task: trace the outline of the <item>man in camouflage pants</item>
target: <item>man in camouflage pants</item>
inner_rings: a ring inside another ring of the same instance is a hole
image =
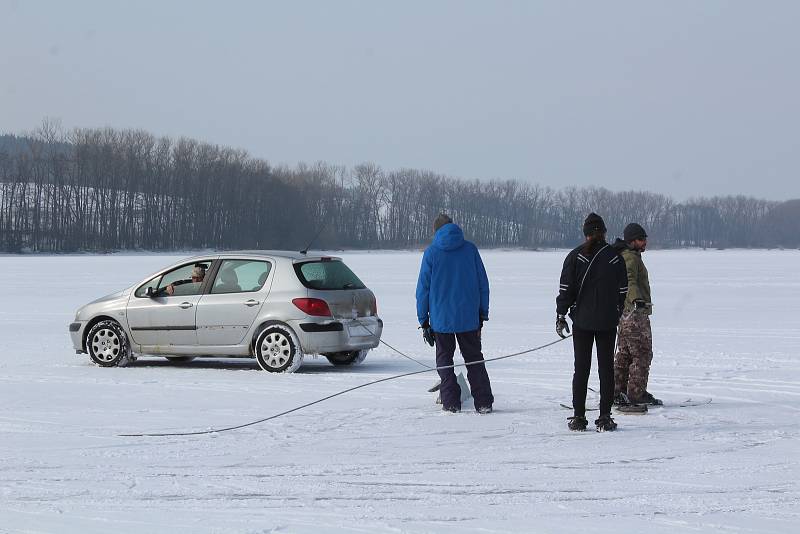
[[[652,306],[648,273],[641,256],[647,245],[647,235],[643,227],[636,223],[630,223],[624,230],[624,241],[617,239],[614,246],[620,253],[625,261],[628,279],[628,291],[618,331],[618,347],[614,363],[615,387],[615,404],[622,405],[631,404],[640,404],[661,405],[661,401],[653,397],[647,390],[649,372],[653,354],[652,349],[652,335],[650,321]]]

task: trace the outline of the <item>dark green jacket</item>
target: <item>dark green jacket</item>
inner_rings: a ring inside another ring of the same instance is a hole
[[[648,271],[641,258],[641,253],[632,249],[625,243],[618,239],[614,246],[620,253],[625,261],[628,281],[628,291],[624,307],[626,313],[630,313],[634,308],[633,302],[636,300],[642,300],[647,304],[646,313],[652,315],[652,306],[651,293],[649,281]]]

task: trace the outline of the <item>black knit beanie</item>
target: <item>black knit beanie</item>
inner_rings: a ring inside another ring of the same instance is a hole
[[[637,223],[629,223],[625,228],[623,233],[623,237],[624,241],[629,243],[637,239],[643,239],[647,237],[647,235],[643,227]]]
[[[586,217],[583,226],[583,233],[586,237],[594,233],[594,232],[599,231],[603,233],[607,233],[607,230],[603,220],[600,216],[593,212]]]

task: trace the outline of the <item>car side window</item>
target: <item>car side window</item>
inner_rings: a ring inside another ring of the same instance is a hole
[[[271,264],[265,261],[247,260],[224,260],[220,266],[215,280],[211,290],[211,294],[220,294],[244,292],[253,292],[261,290],[267,279],[271,268]]]
[[[211,265],[211,260],[207,261],[193,262],[176,268],[152,279],[138,288],[134,295],[138,297],[146,297],[147,287],[153,287],[156,295],[160,297],[177,296],[189,296],[199,294],[204,280],[191,277],[196,266],[202,267],[206,273]],[[172,286],[172,294],[168,294],[167,287]]]
[[[158,289],[158,284],[161,278],[161,275],[159,275],[140,286],[135,292],[136,297],[142,298],[147,296],[147,291],[148,287],[152,287],[154,291]]]

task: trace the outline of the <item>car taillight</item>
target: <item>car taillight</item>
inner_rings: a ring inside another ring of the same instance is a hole
[[[309,298],[294,298],[292,301],[295,306],[306,314],[311,316],[332,317],[330,309],[327,303],[323,299]]]

